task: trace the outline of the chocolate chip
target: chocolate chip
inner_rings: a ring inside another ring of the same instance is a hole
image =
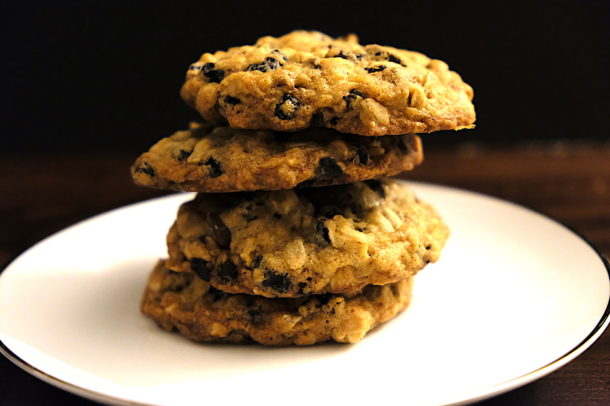
[[[362,54],[356,54],[351,51],[347,51],[341,50],[340,49],[338,53],[334,53],[337,51],[331,47],[328,54],[327,53],[327,57],[340,58],[351,61],[351,62],[355,63],[360,60],[366,55]]]
[[[280,102],[275,107],[275,115],[282,120],[288,120],[293,119],[296,115],[302,103],[293,96],[289,94],[285,94],[282,98]]]
[[[349,94],[343,97],[343,98],[347,105],[347,109],[350,110],[352,102],[359,98],[365,98],[364,94],[355,89],[352,89]]]
[[[222,291],[211,286],[210,286],[208,290],[208,294],[212,296],[212,301],[214,301],[214,302],[219,300],[225,296],[225,293]]]
[[[238,275],[237,267],[234,263],[229,260],[219,266],[217,270],[217,274],[222,283],[226,283],[230,282],[236,279]]]
[[[367,148],[362,145],[357,146],[357,151],[356,155],[358,158],[359,163],[363,165],[366,165],[369,159],[369,156]]]
[[[193,272],[196,276],[205,281],[210,281],[210,274],[211,270],[208,266],[208,262],[201,258],[195,257],[189,259],[190,267]]]
[[[337,125],[339,121],[339,118],[335,116],[336,117],[333,117],[329,120],[329,124],[333,126]]]
[[[266,57],[264,61],[260,63],[248,65],[247,71],[251,71],[256,70],[261,72],[265,72],[277,69],[279,67],[284,66],[277,59],[269,57]]]
[[[145,162],[140,166],[135,167],[135,172],[138,172],[146,174],[152,177],[156,176],[155,175],[155,170],[149,163]]]
[[[212,63],[207,63],[203,66],[202,70],[205,76],[208,78],[209,82],[215,83],[219,83],[223,80],[225,72],[221,69],[214,69],[216,64]]]
[[[345,55],[342,50],[338,53],[338,54],[334,56],[336,58],[349,59],[348,56]]]
[[[192,151],[188,151],[181,149],[180,150],[178,156],[175,158],[179,161],[182,162],[184,161],[191,155]]]
[[[283,293],[289,290],[291,286],[291,281],[288,275],[282,274],[272,270],[265,270],[265,278],[262,283],[263,286],[270,288],[280,293]]]
[[[369,73],[373,73],[382,71],[386,69],[386,66],[384,65],[379,65],[375,67],[365,67],[364,69]]]
[[[233,105],[236,105],[241,103],[241,100],[238,98],[231,96],[226,96],[224,99],[225,103]]]
[[[393,62],[398,64],[402,64],[402,61],[397,57],[391,54],[388,54],[388,61]]]
[[[329,230],[325,225],[325,219],[321,218],[320,217],[316,223],[316,239],[319,245],[324,246],[329,245],[331,242],[329,234]]]
[[[385,191],[383,187],[383,185],[380,181],[373,179],[372,180],[368,180],[364,181],[365,184],[379,195],[380,197],[385,198]]]
[[[252,323],[257,324],[261,322],[262,320],[262,313],[260,310],[256,309],[251,309],[247,311],[247,312],[250,317],[252,321]]]
[[[212,157],[210,157],[205,161],[201,161],[200,160],[199,165],[204,165],[209,166],[209,177],[214,178],[218,177],[224,173],[221,166],[220,162]]]
[[[324,157],[319,160],[318,165],[316,169],[316,178],[322,180],[332,180],[337,177],[343,175],[343,171],[333,158],[329,157]]]
[[[241,216],[247,221],[252,221],[258,219],[258,216],[252,212],[256,209],[252,201],[245,206],[245,213]]]
[[[407,66],[402,63],[402,62],[400,58],[396,56],[385,51],[378,51],[373,55],[380,57],[384,57],[387,61],[399,64],[403,66]]]
[[[260,265],[262,261],[263,257],[261,255],[257,255],[252,262],[251,267],[253,269],[258,268]]]
[[[206,220],[210,227],[210,231],[214,240],[217,244],[220,249],[227,250],[230,248],[231,237],[231,233],[230,229],[226,226],[220,217],[218,213],[214,212],[207,213]]]

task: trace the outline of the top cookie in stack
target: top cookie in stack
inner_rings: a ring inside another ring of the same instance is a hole
[[[184,100],[199,111],[205,120],[213,123],[226,122],[233,128],[293,131],[320,126],[334,129],[343,133],[371,136],[413,133],[422,133],[471,127],[475,120],[475,112],[472,104],[473,90],[442,61],[431,59],[419,53],[378,45],[359,45],[356,35],[335,39],[318,32],[296,31],[278,38],[264,36],[252,46],[244,46],[202,55],[199,61],[190,66],[181,94]]]
[[[417,53],[378,45],[360,46],[354,34],[337,40],[317,32],[297,31],[278,38],[263,37],[256,44],[205,54],[189,68],[181,93],[186,102],[197,109],[205,120],[158,142],[132,165],[132,178],[142,186],[200,192],[194,201],[183,204],[167,238],[169,258],[155,267],[143,298],[142,311],[166,329],[176,328],[193,340],[239,342],[251,339],[268,345],[311,344],[324,341],[355,342],[376,325],[390,319],[408,305],[413,276],[428,263],[438,260],[449,231],[433,208],[419,201],[403,183],[382,178],[412,169],[424,159],[419,133],[472,127],[475,119],[472,88],[442,62]]]

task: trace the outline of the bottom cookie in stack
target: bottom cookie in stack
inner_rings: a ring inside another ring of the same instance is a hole
[[[372,328],[392,318],[408,306],[411,296],[412,278],[381,286],[370,285],[354,295],[336,295],[330,294],[305,296],[297,298],[268,298],[243,294],[228,294],[214,288],[207,282],[188,272],[177,272],[169,270],[163,260],[157,263],[150,277],[141,305],[142,312],[153,319],[162,329],[169,331],[176,329],[191,340],[205,342],[226,342],[237,343],[253,341],[266,345],[309,345],[332,340],[337,342],[350,343],[357,342]]]
[[[403,183],[389,178],[338,186],[266,192],[220,194],[199,194],[195,200],[183,204],[168,235],[169,259],[158,264],[152,274],[142,304],[142,311],[166,330],[177,329],[192,340],[239,342],[250,340],[269,345],[307,345],[331,340],[352,343],[358,341],[373,327],[392,318],[408,305],[413,275],[430,262],[437,261],[449,231],[433,208],[419,201]]]

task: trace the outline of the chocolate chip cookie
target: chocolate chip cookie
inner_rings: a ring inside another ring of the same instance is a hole
[[[181,206],[177,219],[167,235],[169,257],[167,266],[174,271],[193,272],[216,288],[229,293],[244,293],[270,297],[293,297],[327,293],[352,294],[371,284],[378,285],[397,282],[414,274],[430,262],[437,261],[449,231],[433,208],[419,201],[403,182],[389,179],[382,179],[337,186],[264,192],[221,194],[200,194],[196,199]]]
[[[252,341],[267,345],[308,345],[328,341],[351,343],[359,341],[369,330],[393,317],[408,306],[411,298],[412,278],[384,286],[368,286],[353,296],[331,295],[317,295],[292,299],[271,299],[240,294],[228,294],[213,288],[209,283],[191,273],[180,273],[169,270],[163,261],[159,261],[151,275],[141,303],[141,311],[154,320],[159,326],[168,331],[177,330],[191,340],[207,342],[225,342],[238,343]]]
[[[203,54],[200,59],[189,67],[181,93],[182,99],[199,111],[207,122],[228,122],[231,127],[251,129],[270,129],[278,131],[292,131],[319,126],[332,128],[344,133],[372,136],[393,134],[422,133],[471,127],[475,121],[475,111],[472,102],[473,90],[458,74],[448,69],[447,64],[419,53],[380,45],[359,45],[356,35],[335,39],[318,32],[296,31],[278,38],[264,36],[253,45],[232,48],[227,51]]]
[[[278,133],[266,130],[253,131],[203,124],[175,134],[160,141],[137,159],[131,170],[134,181],[142,186],[186,191],[213,192],[290,189],[299,186],[321,186],[347,183],[392,175],[411,169],[423,160],[421,143],[417,135],[403,135],[379,137],[348,136],[329,129],[319,128],[305,130],[294,133]]]

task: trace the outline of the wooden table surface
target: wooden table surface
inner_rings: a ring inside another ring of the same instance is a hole
[[[606,257],[610,257],[610,144],[554,143],[505,147],[484,147],[474,144],[426,149],[426,163],[403,177],[460,187],[507,199],[550,215],[588,238]],[[39,240],[73,223],[98,213],[130,203],[165,194],[132,186],[127,169],[135,155],[124,153],[102,154],[5,156],[0,158],[0,264],[5,264],[22,251]],[[592,347],[574,361],[548,376],[528,385],[480,403],[484,405],[610,405],[610,331],[606,331]],[[0,356],[0,405],[85,405],[93,403],[60,390],[35,379]]]

